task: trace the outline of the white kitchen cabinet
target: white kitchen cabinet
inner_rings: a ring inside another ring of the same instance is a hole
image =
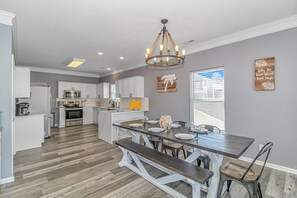
[[[116,97],[121,98],[122,93],[121,84],[121,80],[119,80],[115,82],[116,90]]]
[[[65,82],[59,81],[58,84],[58,96],[59,98],[63,98],[64,96],[64,90],[80,90],[81,92],[81,98],[96,98],[96,84],[86,83],[69,82]]]
[[[96,85],[96,94],[97,98],[110,98],[109,93],[109,83],[100,83]]]
[[[59,128],[64,128],[65,127],[65,123],[66,113],[65,108],[59,108]]]
[[[93,118],[93,107],[84,107],[83,110],[83,122],[84,126],[86,124],[92,124],[94,123]]]
[[[144,98],[144,77],[142,76],[134,76],[136,77],[127,78],[116,81],[116,91],[117,97],[126,98],[132,97],[139,98]]]
[[[29,68],[19,67],[15,67],[14,72],[15,94],[14,92],[16,98],[29,98],[30,96],[30,70]]]
[[[94,124],[98,125],[98,109],[97,108],[93,108],[93,120]]]
[[[16,151],[17,151],[34,148],[39,147],[41,147],[42,142],[44,142],[44,114],[31,114],[27,116],[16,116],[15,119],[15,147]]]
[[[144,98],[144,77],[142,76],[136,76],[130,79],[133,81],[129,83],[132,87],[132,91],[130,90],[132,93],[132,97],[143,98]]]

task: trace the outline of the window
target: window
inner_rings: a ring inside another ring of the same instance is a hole
[[[110,98],[115,99],[116,97],[116,85],[114,84],[110,84]]]
[[[215,69],[207,70],[196,71],[191,73],[191,121],[196,125],[204,124],[208,124],[216,126],[223,130],[225,129],[225,123],[224,100],[224,68],[220,67]]]

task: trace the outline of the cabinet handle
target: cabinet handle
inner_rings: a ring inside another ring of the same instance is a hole
[[[132,93],[130,93],[130,98],[132,98]]]

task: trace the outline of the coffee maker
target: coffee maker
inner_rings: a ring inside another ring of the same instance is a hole
[[[19,116],[29,115],[29,108],[30,104],[28,103],[22,102],[24,103],[17,103],[16,106],[16,115]]]

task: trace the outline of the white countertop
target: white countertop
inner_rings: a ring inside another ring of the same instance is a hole
[[[17,116],[15,117],[18,118],[25,118],[33,116],[45,116],[45,114],[43,113],[39,113],[35,112],[37,113],[30,113],[29,115]]]

